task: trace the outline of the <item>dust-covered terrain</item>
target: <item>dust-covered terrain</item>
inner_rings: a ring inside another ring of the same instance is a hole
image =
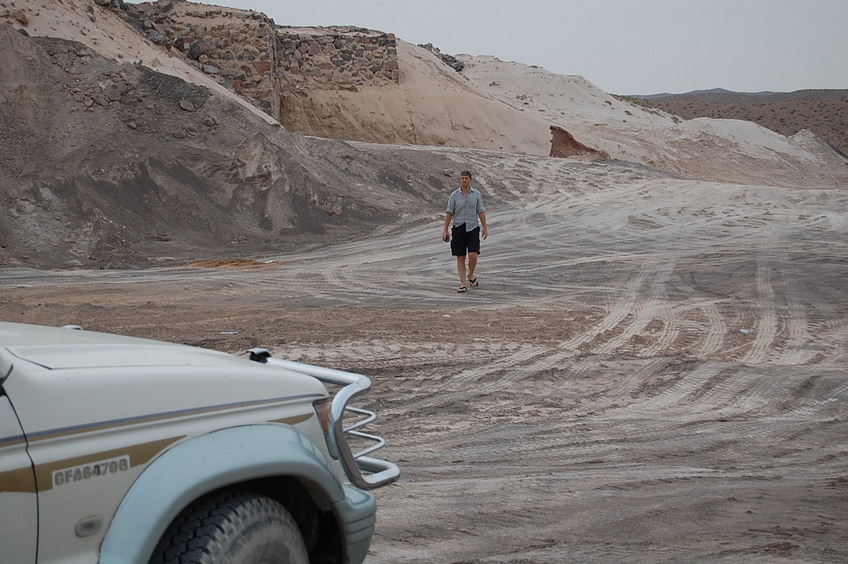
[[[391,127],[395,109],[424,133],[446,136],[444,147],[317,138],[286,130],[205,76],[181,54],[149,43],[128,27],[115,2],[33,1],[0,4],[0,72],[0,319],[149,337],[243,354],[249,347],[267,346],[276,356],[368,374],[375,386],[364,400],[382,416],[375,425],[390,445],[380,454],[402,466],[401,480],[376,492],[380,511],[369,563],[747,562],[845,562],[848,554],[848,160],[806,130],[790,137],[738,120],[686,120],[611,97],[580,77],[561,77],[528,65],[463,55],[464,75],[442,68],[431,52],[400,43],[397,89],[345,91],[344,117],[364,133]],[[486,200],[490,237],[483,244],[476,289],[458,295],[455,262],[440,238],[446,199],[466,167]],[[609,158],[595,161],[546,157],[553,124]],[[221,9],[200,10],[215,28]],[[444,116],[468,115],[467,122],[439,122]],[[437,91],[440,105],[424,107]]]
[[[49,324],[78,323],[88,328],[188,343],[243,354],[248,347],[267,346],[277,356],[365,373],[375,382],[366,402],[380,413],[379,432],[391,441],[384,454],[402,466],[402,480],[378,491],[379,522],[369,562],[740,562],[763,561],[839,562],[848,558],[848,382],[846,378],[846,192],[714,184],[682,180],[624,164],[596,164],[460,150],[462,160],[497,177],[509,170],[537,177],[489,207],[491,236],[482,249],[478,288],[460,295],[438,216],[421,225],[377,227],[369,237],[287,254],[138,271],[44,271],[4,268],[0,306],[4,319]]]

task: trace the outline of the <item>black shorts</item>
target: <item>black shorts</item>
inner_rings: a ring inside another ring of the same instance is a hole
[[[480,226],[470,231],[466,231],[465,224],[452,227],[451,246],[451,252],[453,256],[464,256],[470,253],[480,253]]]

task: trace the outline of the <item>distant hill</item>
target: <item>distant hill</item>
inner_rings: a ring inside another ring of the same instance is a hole
[[[793,135],[802,129],[810,130],[843,154],[848,154],[848,90],[803,90],[787,93],[764,92],[760,93],[739,93],[718,89],[678,94],[661,94],[629,97],[645,100],[654,107],[687,119],[702,117],[748,120],[784,135]]]

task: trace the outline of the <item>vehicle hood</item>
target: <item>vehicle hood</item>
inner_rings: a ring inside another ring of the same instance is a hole
[[[13,357],[53,370],[80,368],[182,366],[219,366],[223,363],[244,361],[225,353],[170,343],[117,335],[64,328],[12,323],[0,323],[0,345]],[[0,370],[0,379],[4,374]]]
[[[309,376],[221,352],[170,343],[85,331],[0,322],[0,382],[17,409],[23,423],[29,422],[29,429],[43,429],[82,424],[93,419],[111,420],[187,411],[219,410],[227,406],[301,403],[311,407],[311,402],[328,394],[322,382]]]

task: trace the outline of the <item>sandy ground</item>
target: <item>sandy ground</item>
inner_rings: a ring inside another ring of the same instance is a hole
[[[447,244],[440,241],[442,206],[391,218],[364,238],[337,241],[287,255],[255,256],[246,249],[244,259],[140,270],[35,270],[0,266],[0,319],[51,325],[78,324],[90,329],[162,339],[243,354],[249,347],[266,346],[277,356],[366,373],[376,384],[366,401],[381,414],[377,432],[391,441],[382,454],[402,465],[401,481],[376,491],[380,511],[369,563],[747,562],[848,562],[848,259],[848,203],[844,164],[807,136],[784,138],[744,122],[694,120],[682,124],[611,99],[578,77],[552,78],[538,69],[481,58],[465,72],[477,90],[508,105],[503,120],[522,113],[568,121],[568,129],[614,156],[711,182],[673,178],[637,165],[574,162],[527,155],[451,150],[451,160],[473,170],[488,201],[491,238],[483,245],[478,288],[460,295]],[[92,21],[82,0],[34,1],[29,33],[76,39],[117,60],[134,61],[221,90],[182,63],[142,42],[104,10]],[[462,133],[490,148],[515,149],[479,125]],[[487,112],[478,123],[499,123]],[[535,143],[544,150],[547,128]]]
[[[366,373],[376,385],[365,401],[379,412],[378,432],[391,441],[382,454],[400,464],[404,475],[398,483],[376,491],[380,512],[369,563],[747,562],[843,562],[848,560],[848,383],[846,373],[848,322],[848,192],[729,185],[673,179],[631,166],[500,155],[501,165],[529,178],[489,208],[491,235],[481,254],[478,288],[460,295],[436,208],[431,221],[405,228],[387,225],[365,238],[283,256],[247,257],[249,261],[130,271],[41,271],[0,268],[0,316],[5,320],[57,325],[75,322],[87,328],[188,343],[242,354],[249,346],[266,345],[276,356]],[[492,169],[492,160],[470,165]]]

